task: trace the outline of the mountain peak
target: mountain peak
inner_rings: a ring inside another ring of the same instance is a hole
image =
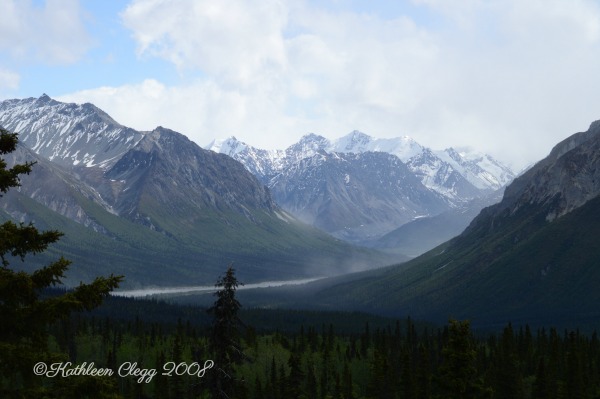
[[[376,152],[387,152],[400,158],[403,162],[407,162],[411,158],[423,152],[424,147],[408,136],[393,138],[374,138],[360,131],[354,130],[354,131],[334,141],[330,149],[331,151],[360,153],[369,151]]]
[[[334,144],[335,150],[339,152],[351,152],[358,153],[368,151],[370,150],[366,147],[374,140],[371,136],[357,130],[354,130],[348,134],[336,140]]]
[[[58,102],[54,100],[45,93],[44,93],[34,102],[38,105],[51,105],[58,104]]]
[[[371,137],[365,133],[362,132],[358,130],[354,130],[347,135],[347,136],[351,136],[356,139],[361,139],[368,138],[370,139]]]
[[[10,130],[17,131],[20,135],[19,139],[28,147],[38,154],[63,166],[93,166],[100,165],[104,167],[115,162],[117,158],[138,142],[143,137],[142,133],[134,131],[119,124],[104,112],[93,105],[88,103],[82,105],[73,103],[63,103],[52,99],[45,93],[38,98],[31,98],[20,100],[7,100],[0,102],[0,124]]]
[[[324,150],[330,146],[329,140],[322,136],[312,133],[310,133],[303,136],[297,143],[292,145],[286,149],[286,154],[294,159],[298,160],[309,157],[313,156],[321,150]]]
[[[323,142],[328,140],[324,137],[320,135],[313,133],[309,133],[303,136],[302,136],[298,143],[317,142]]]
[[[225,139],[213,140],[205,149],[213,151],[219,153],[223,153],[233,157],[236,154],[250,147],[245,143],[239,140],[235,136],[231,136]]]

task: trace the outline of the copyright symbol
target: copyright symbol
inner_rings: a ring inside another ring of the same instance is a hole
[[[35,375],[40,376],[45,375],[45,374],[47,371],[47,365],[43,362],[39,362],[33,367],[33,371]]]

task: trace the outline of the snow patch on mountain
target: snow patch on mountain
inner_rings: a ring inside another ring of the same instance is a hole
[[[254,175],[264,184],[276,173],[282,169],[284,165],[285,156],[285,152],[280,150],[266,150],[255,148],[239,140],[232,136],[232,137],[222,140],[213,140],[205,149],[220,153],[225,154],[235,159],[240,162]]]
[[[490,156],[467,148],[455,149],[451,148],[441,151],[435,151],[423,146],[408,136],[379,139],[356,130],[340,138],[331,141],[322,136],[312,133],[305,135],[296,143],[290,146],[284,151],[270,151],[258,149],[239,141],[234,137],[221,141],[214,141],[207,148],[217,152],[224,153],[241,162],[264,183],[270,185],[276,175],[306,159],[321,154],[381,152],[397,156],[417,176],[426,187],[442,195],[456,206],[479,196],[484,192],[489,192],[499,189],[511,181],[515,175],[509,168]],[[317,161],[318,157],[311,162]]]
[[[442,151],[436,151],[438,157],[448,163],[472,184],[479,189],[484,190],[495,190],[504,186],[513,180],[516,175],[509,168],[493,158],[490,155],[475,151],[469,148],[449,148]]]
[[[126,152],[143,138],[144,133],[122,126],[100,109],[89,103],[84,104],[60,103],[45,94],[38,98],[34,98],[7,100],[0,102],[0,125],[9,130],[18,133],[20,141],[39,155],[65,166],[77,166],[109,168],[113,164]]]
[[[407,161],[423,152],[424,147],[408,136],[396,138],[374,138],[361,132],[355,130],[347,135],[340,138],[332,142],[327,148],[327,152],[357,153],[370,152],[385,152],[396,156],[406,163]]]

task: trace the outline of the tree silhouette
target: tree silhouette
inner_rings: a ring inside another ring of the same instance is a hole
[[[477,353],[470,327],[470,322],[467,320],[463,321],[449,320],[449,334],[448,341],[442,350],[443,360],[440,372],[440,390],[443,398],[480,398],[491,397],[491,391],[483,387],[482,381],[476,379],[477,373],[475,365]]]
[[[240,382],[235,379],[234,365],[242,360],[243,356],[240,341],[240,332],[238,328],[242,325],[237,313],[242,306],[235,296],[237,288],[240,284],[235,275],[235,269],[230,265],[225,274],[217,280],[215,287],[219,288],[214,294],[217,298],[212,307],[207,310],[214,317],[211,329],[210,339],[211,349],[216,370],[212,374],[211,391],[214,398],[231,398],[236,386]]]
[[[50,386],[47,378],[36,376],[33,371],[34,364],[41,362],[67,361],[67,355],[50,351],[48,344],[48,326],[67,317],[74,311],[90,310],[98,306],[102,301],[122,280],[122,276],[97,277],[91,284],[81,284],[76,288],[61,295],[45,295],[44,291],[49,287],[61,284],[70,262],[62,257],[46,266],[31,273],[16,270],[10,267],[10,262],[16,260],[25,261],[26,255],[40,253],[46,250],[49,245],[59,240],[63,233],[54,230],[41,232],[31,223],[18,225],[11,221],[5,221],[0,228],[0,397],[53,397],[60,394],[63,398],[92,388],[98,397],[105,397],[103,393],[112,390],[110,381],[98,379],[56,379],[55,387]],[[29,174],[34,163],[15,164],[10,169],[4,159],[0,158],[0,197],[11,188],[20,186],[19,174]],[[0,128],[0,156],[16,151],[18,135]]]

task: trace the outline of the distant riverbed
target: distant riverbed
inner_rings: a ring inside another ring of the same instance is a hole
[[[110,293],[114,296],[131,297],[141,297],[157,295],[189,294],[193,293],[210,292],[217,291],[214,285],[212,286],[195,286],[173,287],[156,287],[139,289],[116,291]],[[239,290],[260,288],[279,287],[289,285],[300,285],[319,280],[322,278],[318,278],[313,278],[292,280],[280,281],[271,281],[247,284],[238,287]]]

